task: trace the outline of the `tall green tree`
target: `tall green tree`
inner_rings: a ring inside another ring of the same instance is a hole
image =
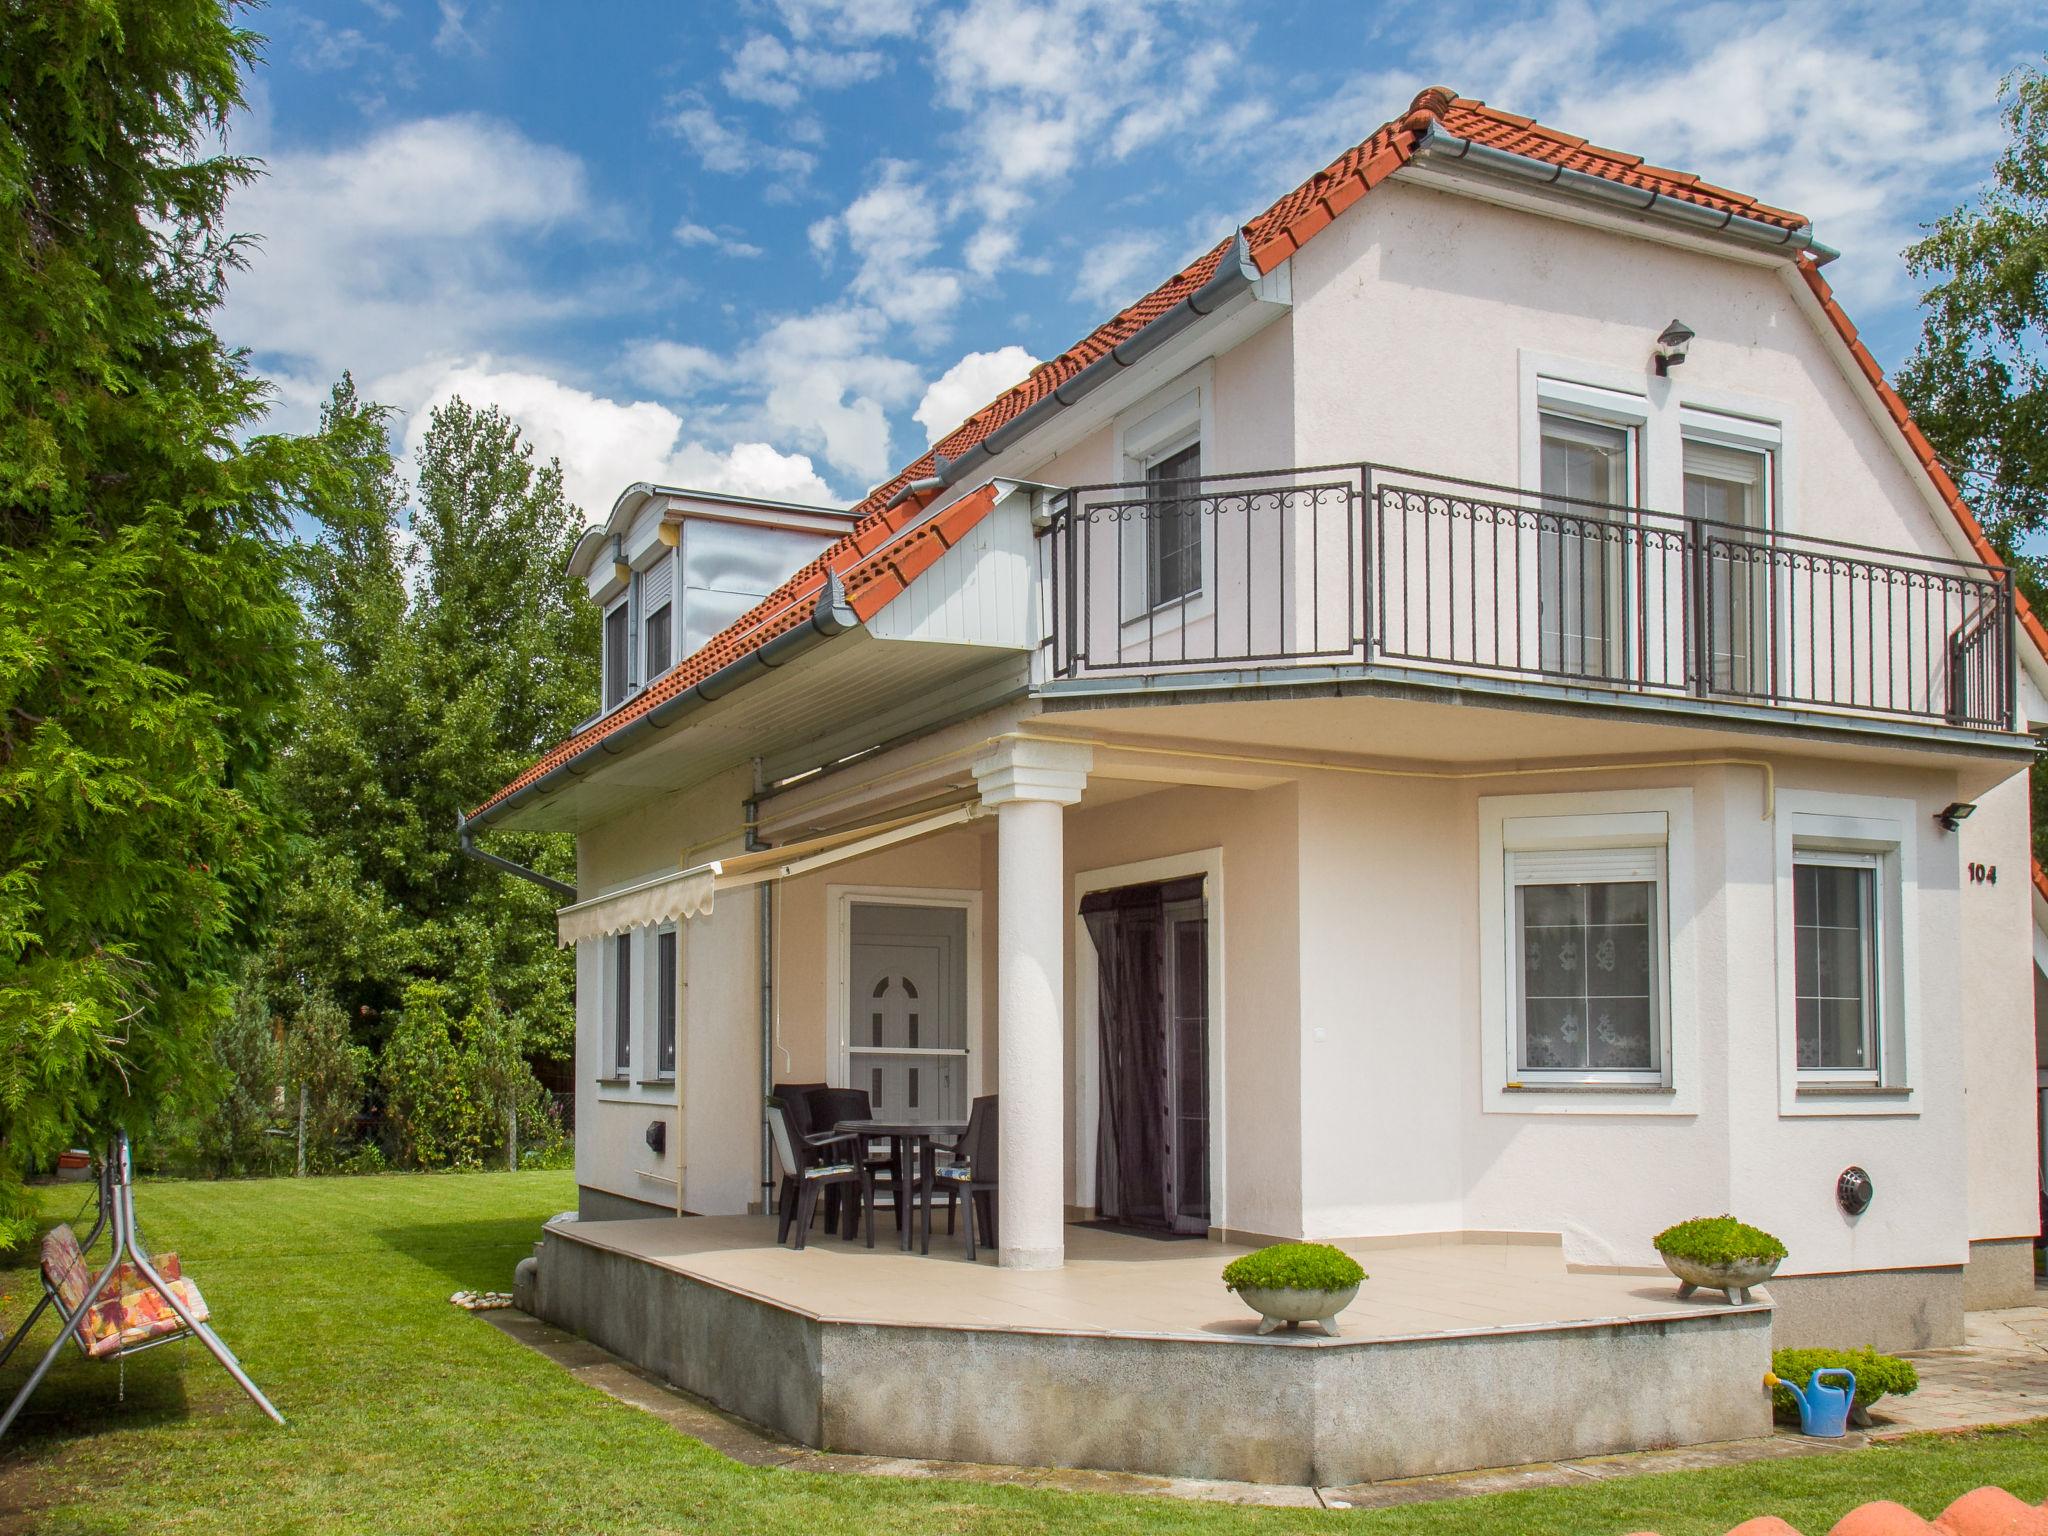
[[[2048,526],[2048,76],[2030,66],[2008,76],[2001,85],[2002,115],[2010,138],[1982,192],[1945,216],[1904,253],[1908,269],[1924,287],[1922,336],[1895,383],[1990,536],[2034,598],[2043,595],[2048,566],[2028,539]]]
[[[1904,253],[1909,271],[1924,284],[1921,341],[1894,382],[2036,610],[2048,611],[2048,558],[2044,558],[2042,533],[2048,528],[2048,74],[2028,66],[2001,81],[2001,104],[2008,140],[1979,196],[1941,219]],[[2048,758],[2036,757],[2031,786],[2035,857],[2048,863]]]
[[[583,518],[563,497],[559,467],[541,462],[504,414],[454,401],[432,413],[418,453],[416,500],[395,472],[386,412],[342,379],[326,408],[322,434],[342,470],[314,501],[321,532],[306,561],[306,605],[315,640],[304,723],[288,754],[289,796],[305,822],[275,938],[276,982],[320,992],[346,1013],[360,1042],[381,1049],[418,983],[460,1016],[497,1017],[532,1057],[566,1059],[573,1036],[573,960],[553,947],[550,894],[459,856],[456,819],[588,715],[596,703],[597,620],[565,572]],[[574,853],[559,836],[503,836],[495,851],[569,879]]]
[[[23,1236],[22,1172],[66,1144],[207,1096],[218,1077],[208,1037],[231,1017],[234,977],[283,857],[275,752],[294,701],[301,624],[287,584],[284,508],[318,459],[309,446],[255,435],[264,388],[208,324],[240,251],[222,223],[227,195],[254,173],[248,162],[219,151],[258,42],[215,0],[11,0],[0,13],[0,784],[0,1239]]]

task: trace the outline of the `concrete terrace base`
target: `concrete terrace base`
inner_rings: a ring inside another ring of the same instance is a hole
[[[928,1259],[819,1239],[802,1254],[773,1247],[773,1224],[761,1218],[549,1224],[533,1298],[536,1313],[739,1415],[817,1449],[935,1460],[1088,1468],[1262,1483],[1339,1484],[1765,1435],[1771,1308],[1678,1302],[1669,1283],[1567,1274],[1556,1246],[1439,1244],[1358,1249],[1374,1273],[1392,1271],[1378,1298],[1370,1279],[1335,1340],[1305,1333],[1264,1338],[1215,1276],[1233,1249],[1076,1231],[1067,1269],[1030,1275],[961,1263],[941,1238]]]

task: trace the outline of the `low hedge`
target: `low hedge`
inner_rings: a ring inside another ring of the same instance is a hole
[[[1785,1258],[1788,1249],[1775,1236],[1725,1215],[1714,1217],[1703,1217],[1681,1222],[1660,1232],[1653,1241],[1656,1251],[1702,1264],[1719,1265],[1751,1260],[1766,1261]]]
[[[1916,1390],[1919,1383],[1915,1367],[1910,1361],[1877,1352],[1871,1345],[1855,1350],[1817,1348],[1776,1350],[1772,1356],[1772,1374],[1804,1387],[1816,1370],[1843,1368],[1855,1374],[1855,1407],[1866,1410],[1884,1395],[1904,1396]],[[1797,1410],[1792,1394],[1782,1386],[1773,1388],[1773,1404],[1780,1418],[1796,1422]]]
[[[1222,1270],[1225,1287],[1233,1292],[1249,1289],[1285,1289],[1319,1291],[1338,1291],[1360,1284],[1368,1275],[1352,1257],[1329,1245],[1314,1243],[1284,1243],[1272,1245],[1232,1261]]]

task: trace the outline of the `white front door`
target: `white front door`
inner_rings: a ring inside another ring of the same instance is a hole
[[[867,1090],[877,1118],[961,1122],[967,1118],[969,1089],[966,990],[967,912],[961,907],[856,901],[850,907],[846,1009],[847,1027],[846,1086]]]

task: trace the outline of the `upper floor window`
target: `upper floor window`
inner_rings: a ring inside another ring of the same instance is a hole
[[[1118,452],[1130,487],[1114,521],[1121,621],[1143,624],[1148,631],[1202,618],[1207,611],[1209,566],[1215,551],[1205,548],[1208,510],[1202,494],[1204,474],[1202,384],[1196,385],[1119,429]]]
[[[671,654],[673,623],[673,561],[665,555],[639,575],[643,664],[641,680],[649,683],[667,670],[674,660]]]
[[[1155,457],[1145,468],[1147,526],[1146,607],[1152,609],[1196,595],[1201,591],[1202,566],[1200,485],[1202,452],[1198,441]]]
[[[1683,443],[1683,479],[1686,517],[1695,524],[1703,562],[1708,685],[1717,692],[1762,696],[1770,691],[1770,607],[1772,551],[1763,536],[1771,521],[1772,460],[1766,449],[1724,444],[1687,436]]]
[[[623,598],[604,614],[603,693],[604,706],[608,711],[623,702],[627,696],[630,684],[630,603]]]
[[[1536,588],[1542,670],[1594,677],[1621,675],[1627,664],[1623,646],[1629,633],[1626,530],[1615,521],[1612,509],[1634,504],[1636,431],[1633,427],[1546,411],[1541,415],[1541,472],[1544,515],[1538,530]]]

